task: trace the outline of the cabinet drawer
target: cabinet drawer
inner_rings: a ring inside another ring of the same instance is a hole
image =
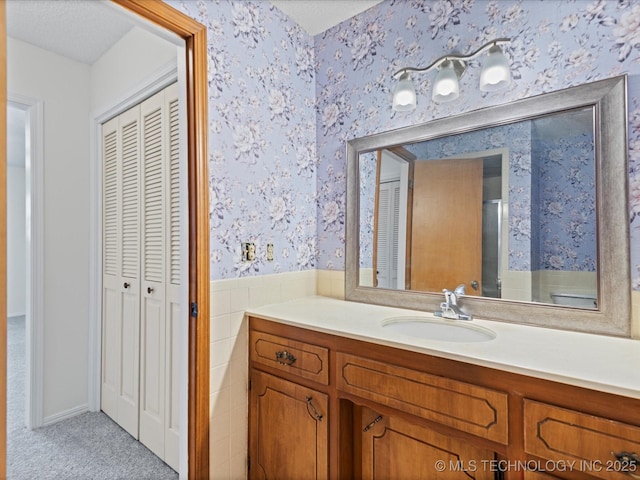
[[[640,478],[640,467],[624,465],[612,454],[626,452],[632,454],[640,454],[640,428],[635,426],[599,417],[530,400],[524,400],[525,451],[530,454],[555,461],[561,461],[568,465],[573,465],[572,469],[598,478],[609,479],[619,479]]]
[[[261,332],[252,331],[250,339],[250,357],[252,362],[264,365],[327,385],[329,376],[328,359],[328,349],[298,341]]]
[[[433,421],[506,445],[508,441],[508,397],[506,393],[413,370],[342,353],[336,353],[337,372],[336,379],[338,389],[412,414]]]

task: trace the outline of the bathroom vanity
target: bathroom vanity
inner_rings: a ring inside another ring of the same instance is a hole
[[[617,479],[640,478],[640,465],[636,464],[640,450],[640,343],[634,340],[473,319],[468,325],[492,333],[488,337],[457,342],[455,337],[440,341],[396,332],[384,326],[391,320],[436,321],[429,313],[314,297],[249,310],[249,479],[357,478],[371,479],[456,478],[493,479]]]

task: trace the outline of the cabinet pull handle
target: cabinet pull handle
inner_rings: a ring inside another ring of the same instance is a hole
[[[290,353],[286,351],[277,351],[275,354],[276,360],[279,364],[286,365],[290,366],[294,364],[296,360],[296,357]]]
[[[130,283],[126,282],[125,281],[123,285],[125,289],[128,289],[130,287]]]
[[[383,416],[381,415],[380,415],[377,417],[366,426],[363,428],[363,432],[367,432],[379,422],[382,420]]]
[[[153,287],[147,287],[147,291],[149,295],[150,294],[153,293],[154,289]]]
[[[318,421],[322,421],[323,417],[323,415],[319,413],[315,406],[313,405],[311,396],[307,396],[306,399],[308,412],[310,407],[313,412],[310,412],[314,418]]]
[[[624,451],[617,453],[612,451],[611,453],[617,460],[620,464],[621,469],[620,471],[625,473],[632,478],[636,479],[640,479],[640,457],[638,454]]]

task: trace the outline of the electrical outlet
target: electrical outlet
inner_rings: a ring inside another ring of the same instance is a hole
[[[241,244],[242,248],[242,260],[245,262],[251,262],[255,261],[256,257],[256,253],[255,244],[250,242],[244,242]]]
[[[267,243],[266,254],[266,260],[269,261],[273,261],[274,259],[274,247],[273,243]]]

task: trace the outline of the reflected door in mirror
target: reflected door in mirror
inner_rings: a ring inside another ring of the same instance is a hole
[[[416,161],[414,166],[413,193],[413,202],[411,216],[411,231],[410,288],[414,290],[438,292],[445,288],[451,289],[460,284],[466,284],[468,295],[477,295],[481,291],[482,269],[482,217],[483,163],[481,159],[458,159],[454,160],[442,160]],[[472,284],[477,286],[471,289]]]

